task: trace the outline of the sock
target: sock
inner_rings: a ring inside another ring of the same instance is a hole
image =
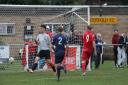
[[[82,63],[82,73],[86,72],[85,71],[85,65],[86,67],[85,63]]]
[[[82,72],[85,73],[86,71],[87,66],[89,62],[90,61],[85,61],[85,63],[82,63]]]
[[[86,73],[86,69],[88,64],[85,64],[85,71]]]
[[[67,73],[66,66],[65,64],[63,67],[63,68],[65,75]]]
[[[57,77],[58,81],[60,78],[60,74],[61,66],[57,66]]]
[[[34,63],[32,67],[33,72],[36,68],[37,66],[37,63]]]

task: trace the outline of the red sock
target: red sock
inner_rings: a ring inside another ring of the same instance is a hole
[[[85,63],[82,63],[82,72],[85,73],[86,71],[86,70],[88,63],[87,65],[85,60]]]
[[[50,63],[49,65],[52,69],[55,73],[56,71],[55,66],[54,65]]]
[[[82,72],[84,73],[85,72],[85,68],[86,64],[84,63],[82,63]]]

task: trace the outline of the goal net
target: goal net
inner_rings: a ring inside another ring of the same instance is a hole
[[[48,35],[49,33],[52,40],[52,38],[57,32],[57,28],[61,26],[63,26],[63,27],[65,31],[65,35],[67,36],[68,40],[69,48],[69,52],[67,57],[65,57],[64,62],[66,65],[68,70],[71,70],[80,69],[81,64],[80,62],[81,56],[82,40],[82,36],[84,29],[85,31],[86,26],[90,24],[89,19],[90,19],[89,16],[90,18],[88,11],[89,13],[89,7],[59,7],[61,8],[55,7],[57,8],[50,8],[51,11],[50,18],[46,20],[43,20],[42,23],[46,25],[48,33]],[[47,66],[46,65],[45,61],[46,60],[42,59],[38,62],[38,68],[36,68],[42,70],[43,65],[44,66],[46,67],[45,69],[49,67]],[[31,68],[32,64],[30,61],[31,61],[34,59],[32,58],[29,59],[29,55],[27,53],[26,58],[26,66],[27,68]],[[51,53],[51,60],[53,64],[54,62],[54,54]],[[56,15],[54,15],[54,13],[58,13],[59,11],[60,13]],[[56,9],[56,11],[52,11],[54,10]],[[63,12],[60,12],[61,10]],[[30,47],[26,48],[29,49],[29,48]]]
[[[64,60],[67,65],[67,69],[72,70],[79,69],[80,67],[81,48],[82,46],[82,35],[86,27],[86,26],[90,24],[90,7],[88,6],[49,6],[45,5],[45,6],[38,5],[32,6],[34,5],[0,5],[0,19],[1,17],[0,24],[0,46],[4,45],[3,46],[0,50],[1,50],[0,61],[0,72],[17,72],[24,71],[24,68],[31,68],[32,65],[34,61],[34,59],[38,49],[35,43],[35,39],[37,35],[39,32],[39,27],[41,24],[45,24],[47,28],[47,31],[51,38],[56,34],[57,30],[58,27],[63,26],[63,27],[65,31],[65,35],[68,37],[69,51],[68,57]],[[42,59],[41,59],[38,66],[37,70],[42,69],[43,65],[45,65],[44,61],[46,60]],[[51,60],[54,64],[54,58],[53,54],[50,55],[52,56]],[[14,58],[13,62],[9,60],[10,56]],[[2,53],[4,49],[5,54],[3,55]],[[7,47],[10,50],[6,50]]]

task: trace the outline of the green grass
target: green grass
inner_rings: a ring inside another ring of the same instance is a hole
[[[0,85],[127,85],[128,83],[128,68],[122,68],[118,69],[113,66],[113,62],[109,61],[108,63],[108,61],[106,62],[102,65],[100,69],[95,70],[93,69],[92,71],[88,72],[87,73],[86,79],[83,79],[82,75],[81,77],[81,73],[80,69],[79,71],[71,71],[67,73],[69,74],[65,75],[63,74],[65,73],[62,73],[61,80],[62,81],[58,82],[56,81],[56,77],[52,74],[54,73],[50,71],[46,72],[36,72],[32,74],[25,72],[0,72]]]

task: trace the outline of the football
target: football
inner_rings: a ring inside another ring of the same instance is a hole
[[[15,61],[13,57],[11,57],[10,56],[9,61],[11,64],[15,62],[13,61]]]

